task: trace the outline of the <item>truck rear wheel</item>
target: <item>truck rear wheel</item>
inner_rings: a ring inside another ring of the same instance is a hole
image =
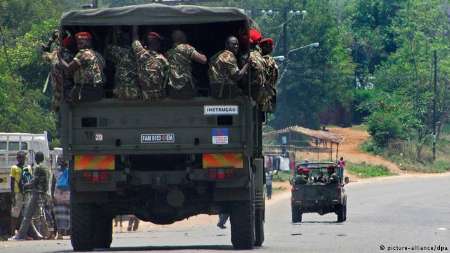
[[[78,204],[72,203],[71,208],[71,226],[72,230],[71,239],[71,243],[74,251],[89,251],[93,250],[94,246],[94,240],[93,242],[94,234],[94,208],[92,205],[84,204]]]
[[[297,223],[302,222],[302,214],[299,207],[292,205],[291,208],[292,223]]]
[[[346,203],[345,203],[341,205],[340,205],[337,211],[337,221],[340,222],[344,222],[346,219],[346,211],[347,213]]]
[[[255,220],[254,213],[255,215],[253,200],[252,198],[250,201],[240,202],[235,203],[232,207],[230,218],[231,228],[231,240],[234,248],[239,250],[244,249],[252,249],[255,244]]]
[[[263,243],[265,238],[264,237],[264,219],[265,214],[264,213],[264,209],[257,209],[255,213],[255,246],[258,247],[262,246]]]
[[[112,242],[112,218],[108,216],[102,215],[100,211],[100,215],[97,215],[95,226],[95,237],[94,248],[105,249],[109,249]]]

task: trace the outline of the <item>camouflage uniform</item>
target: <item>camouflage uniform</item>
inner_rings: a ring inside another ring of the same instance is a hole
[[[52,86],[53,95],[52,102],[52,109],[57,112],[59,109],[63,95],[64,90],[69,88],[74,84],[68,79],[69,74],[62,67],[59,61],[58,56],[58,51],[61,51],[62,58],[66,61],[69,62],[73,59],[73,55],[70,51],[65,48],[61,48],[57,47],[53,51],[49,52],[44,51],[42,54],[42,59],[46,62],[51,65],[50,75],[50,79]]]
[[[262,57],[264,57],[266,65],[265,64],[266,84],[265,86],[266,90],[266,94],[268,95],[267,100],[266,100],[262,109],[265,111],[273,111],[273,106],[275,102],[277,92],[276,91],[276,86],[278,79],[279,72],[278,71],[278,67],[274,59],[270,55],[266,55]]]
[[[137,84],[137,72],[136,61],[131,48],[122,47],[114,45],[109,45],[106,50],[105,57],[112,62],[115,66],[115,70],[114,81],[115,87],[113,91],[115,96],[121,99],[138,99],[140,94],[139,93],[139,88]]]
[[[105,66],[105,62],[102,56],[97,52],[92,49],[80,49],[75,56],[73,60],[79,63],[81,67],[74,72],[74,81],[75,85],[80,86],[80,88],[86,87],[102,88],[106,80],[103,70]]]
[[[266,79],[265,69],[266,63],[264,59],[259,50],[255,49],[250,52],[249,57],[249,62],[250,66],[249,71],[249,76],[250,80],[249,80],[251,88],[251,96],[258,104],[262,105],[266,99],[267,95],[265,91]]]
[[[137,70],[139,81],[142,91],[142,96],[144,100],[156,100],[164,96],[164,91],[166,87],[168,81],[169,75],[169,64],[167,60],[163,55],[153,51],[146,50],[139,41],[134,41],[132,45],[137,61]]]
[[[171,87],[171,94],[177,95],[181,93],[180,95],[192,95],[195,90],[195,87],[192,74],[192,61],[191,57],[196,52],[195,48],[187,44],[179,44],[167,52],[168,56],[168,60],[170,65],[170,78],[169,84]]]
[[[220,52],[211,58],[211,62],[208,73],[210,82],[211,83],[212,93],[214,97],[223,98],[235,97],[242,94],[241,90],[238,86],[237,82],[232,79],[232,76],[236,75],[239,71],[237,59],[233,53],[229,50],[225,50]]]

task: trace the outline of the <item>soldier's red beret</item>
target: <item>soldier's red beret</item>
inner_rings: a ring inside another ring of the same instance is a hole
[[[71,46],[74,42],[73,37],[69,36],[68,36],[64,38],[63,41],[63,47],[67,48]]]
[[[92,37],[91,33],[87,32],[79,32],[75,34],[75,38],[78,39],[91,40],[92,38]]]
[[[259,44],[261,45],[266,44],[267,44],[273,47],[274,41],[273,43],[273,39],[269,38],[264,38],[266,39],[262,39]]]
[[[161,37],[158,33],[154,32],[149,32],[147,35],[149,38],[161,40]]]
[[[249,30],[249,37],[250,43],[256,44],[254,43],[259,43],[259,42],[262,38],[262,37],[261,33],[257,30],[253,28]]]

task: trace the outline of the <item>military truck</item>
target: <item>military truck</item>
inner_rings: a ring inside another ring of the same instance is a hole
[[[113,66],[107,65],[106,70],[108,82],[105,87],[105,96],[94,101],[64,102],[61,109],[61,139],[65,158],[69,161],[71,180],[71,205],[72,235],[71,240],[74,250],[91,250],[95,248],[109,248],[112,240],[112,218],[116,215],[133,214],[142,220],[158,224],[170,224],[198,214],[230,213],[232,246],[237,249],[250,249],[256,246],[261,246],[264,240],[264,212],[262,139],[261,131],[264,115],[250,96],[242,96],[231,99],[216,99],[211,97],[207,75],[208,65],[193,65],[193,74],[197,82],[199,95],[188,99],[178,99],[166,98],[153,102],[117,100],[110,92],[114,85],[111,70]],[[209,57],[224,49],[225,39],[231,35],[237,36],[248,31],[251,21],[241,10],[234,8],[211,8],[195,6],[169,6],[158,4],[143,5],[93,10],[72,11],[64,14],[61,20],[61,32],[90,31],[94,36],[94,47],[99,53],[105,49],[105,38],[116,26],[131,32],[133,26],[138,26],[141,38],[145,32],[154,31],[169,39],[173,29],[180,29],[186,32],[190,44]],[[171,46],[167,40],[162,44],[166,49]],[[245,52],[249,50],[243,46],[240,51]],[[247,79],[242,85],[249,85]],[[246,90],[246,94],[251,94],[251,90]]]
[[[291,205],[292,223],[302,222],[302,215],[305,213],[316,213],[323,215],[330,213],[336,213],[338,222],[344,222],[347,218],[347,196],[344,187],[348,181],[348,177],[342,178],[339,168],[332,162],[313,162],[309,163],[301,163],[297,165],[291,182],[292,186]]]

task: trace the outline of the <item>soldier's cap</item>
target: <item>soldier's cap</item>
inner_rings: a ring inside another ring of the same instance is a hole
[[[261,41],[262,37],[261,33],[257,30],[253,28],[249,30],[249,37],[250,43],[255,44],[259,43]]]
[[[72,44],[73,46],[74,41],[73,37],[69,36],[68,36],[64,38],[63,41],[63,47],[67,48],[71,46]]]
[[[155,39],[162,40],[162,38],[158,33],[154,32],[149,32],[147,35],[147,37],[151,39]]]
[[[91,33],[87,32],[79,32],[75,34],[75,38],[81,40],[92,40],[92,36]]]
[[[272,48],[274,44],[273,39],[269,38],[265,38],[261,40],[259,44],[262,45],[267,44],[271,46]]]

